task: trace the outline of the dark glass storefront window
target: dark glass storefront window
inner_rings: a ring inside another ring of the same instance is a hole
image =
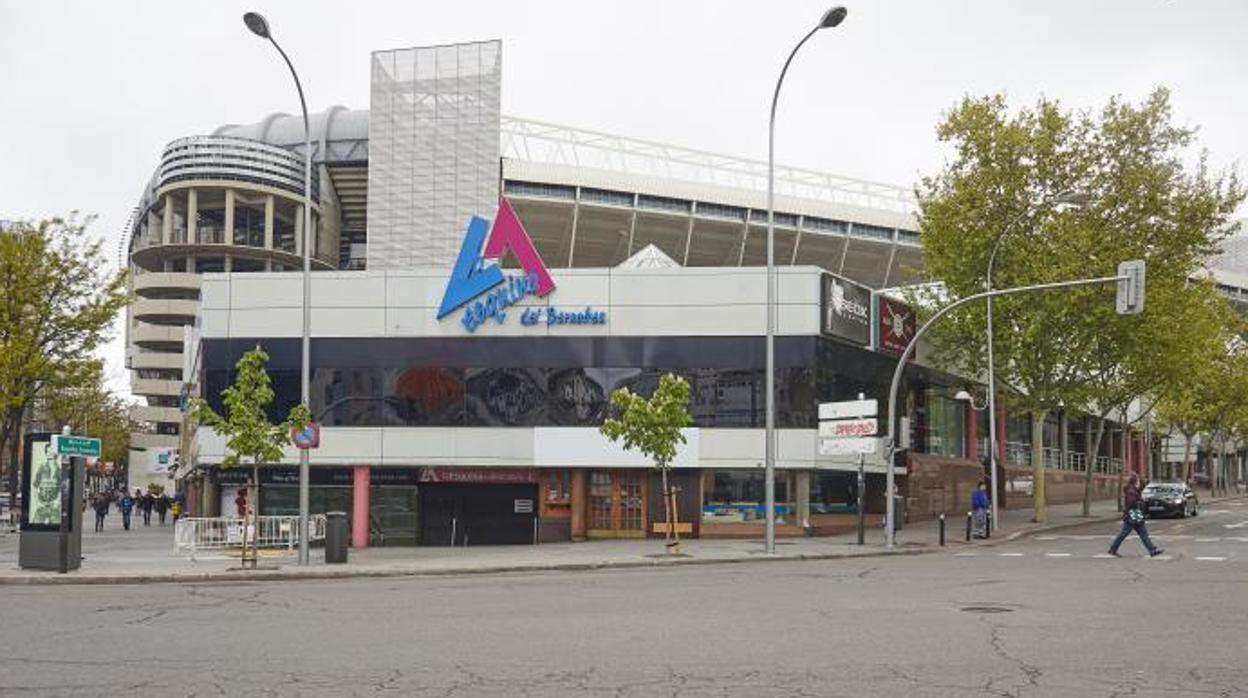
[[[759,337],[714,337],[598,338],[386,339],[313,339],[312,410],[328,426],[598,426],[610,412],[609,395],[620,386],[648,395],[664,373],[673,372],[685,378],[691,387],[690,410],[695,426],[710,428],[760,428],[765,420],[763,339]],[[883,399],[895,360],[815,337],[779,337],[776,343],[777,427],[814,429],[819,401],[854,399],[859,392]],[[280,421],[299,400],[299,343],[297,339],[234,339],[204,341],[204,386],[210,404],[221,409],[219,392],[231,383],[234,362],[259,342],[270,355],[269,370],[276,396],[269,417]],[[932,371],[914,367],[922,375]]]
[[[703,523],[733,523],[762,522],[765,517],[765,487],[764,472],[760,469],[748,470],[717,470],[704,472],[702,517]],[[790,511],[788,494],[791,472],[778,471],[775,477],[775,496],[778,523],[785,523]]]
[[[857,508],[857,473],[832,471],[814,472],[811,476],[809,503],[811,513],[818,514],[855,512]]]

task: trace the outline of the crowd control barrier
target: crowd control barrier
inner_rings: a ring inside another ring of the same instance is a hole
[[[254,539],[258,548],[293,550],[299,543],[299,516],[259,516],[258,520],[229,517],[188,517],[179,519],[175,526],[175,544],[178,551],[188,555],[192,560],[198,552],[231,549],[241,549],[244,538],[244,525],[247,533],[246,540],[250,545]],[[324,540],[326,533],[326,517],[322,514],[309,516],[309,543]]]

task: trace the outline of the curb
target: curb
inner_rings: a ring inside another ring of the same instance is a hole
[[[94,576],[90,577],[32,575],[0,577],[0,586],[118,585],[156,583],[222,583],[315,580],[334,580],[366,578],[436,577],[561,571],[574,572],[621,569],[831,560],[905,556],[935,553],[938,549],[926,546],[892,550],[875,550],[857,554],[833,553],[795,553],[771,556],[754,555],[725,558],[655,558],[651,559],[536,565],[502,565],[472,568],[416,569],[349,569],[315,568],[308,572],[273,570],[249,571]]]

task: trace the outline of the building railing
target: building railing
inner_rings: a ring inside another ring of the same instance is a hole
[[[193,559],[198,552],[208,550],[242,549],[245,533],[248,544],[255,540],[258,548],[293,550],[300,540],[299,516],[261,516],[256,520],[233,517],[187,517],[178,520],[175,526],[175,545],[178,550]],[[309,516],[309,542],[325,540],[326,517],[322,514]]]

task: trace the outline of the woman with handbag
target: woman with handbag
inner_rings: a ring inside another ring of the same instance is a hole
[[[1144,504],[1139,492],[1139,476],[1135,473],[1131,473],[1124,489],[1124,507],[1122,528],[1111,544],[1108,554],[1115,557],[1119,557],[1118,548],[1131,532],[1135,531],[1139,536],[1141,541],[1149,552],[1150,557],[1154,557],[1165,552],[1153,544],[1148,534],[1145,522],[1145,517],[1143,508]]]

